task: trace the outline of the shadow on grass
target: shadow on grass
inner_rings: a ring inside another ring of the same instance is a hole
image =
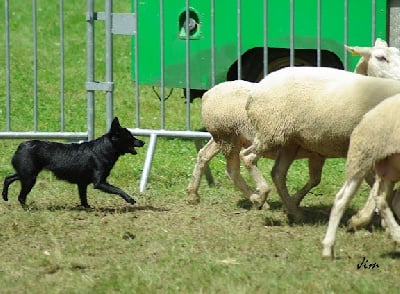
[[[27,210],[32,211],[43,211],[41,210],[58,211],[64,210],[69,211],[81,211],[92,212],[97,213],[95,212],[110,213],[110,214],[117,213],[129,213],[139,211],[144,211],[163,212],[168,211],[171,209],[161,208],[155,207],[150,205],[136,206],[112,207],[94,207],[86,208],[80,205],[75,206],[71,206],[67,204],[63,205],[49,205],[45,207],[30,206]]]
[[[240,208],[250,210],[252,209],[252,203],[249,199],[245,199],[245,198],[237,201],[237,206]],[[272,201],[268,200],[268,204],[269,204],[271,210],[278,210],[282,208],[282,203],[278,201]]]
[[[299,206],[303,213],[304,217],[302,224],[317,225],[325,225],[328,223],[331,209],[333,205],[317,205],[313,206],[306,206],[308,207]],[[300,224],[296,224],[286,216],[285,209],[280,201],[269,201],[270,210],[266,210],[265,225],[271,226],[294,225],[302,225]],[[346,226],[348,220],[358,212],[352,208],[347,208],[344,213],[339,225]],[[372,231],[380,227],[380,218],[375,214],[372,221],[365,229]],[[242,199],[237,202],[237,206],[243,209],[252,210],[252,204],[250,200],[246,199]],[[284,218],[274,213],[280,211],[284,213]]]
[[[302,209],[304,216],[304,223],[307,224],[326,224],[328,223],[332,205],[319,205],[315,206],[299,207]],[[344,212],[340,222],[340,225],[347,225],[347,221],[355,214],[357,213],[357,210],[351,208],[347,208]]]
[[[399,259],[400,259],[400,252],[398,251],[393,251],[395,252],[390,252],[381,254],[380,256],[383,258]]]
[[[102,207],[93,209],[94,211],[98,211],[108,213],[126,213],[138,211],[144,211],[163,212],[170,211],[170,209],[162,208],[155,207],[151,205],[144,205],[142,206],[135,206],[115,207]]]

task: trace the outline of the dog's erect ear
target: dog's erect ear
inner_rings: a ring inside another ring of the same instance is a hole
[[[119,117],[115,117],[112,122],[111,125],[111,132],[114,133],[118,133],[120,128],[121,128],[118,118]]]

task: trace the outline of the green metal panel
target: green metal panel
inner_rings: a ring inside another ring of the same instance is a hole
[[[138,19],[139,65],[139,84],[160,85],[161,70],[160,65],[161,56],[160,47],[160,6],[159,1],[151,0],[140,0],[137,13]],[[182,20],[185,16],[185,1],[165,1],[164,10],[165,74],[165,86],[170,87],[177,87],[184,88],[186,75],[185,70],[186,44],[185,32],[182,28]],[[199,0],[190,0],[190,7],[199,22],[198,30],[191,36],[190,45],[190,63],[191,67],[190,78],[190,87],[196,89],[208,89],[211,85],[211,1]],[[228,69],[238,59],[237,1],[229,0],[215,0],[215,44],[216,82],[221,82],[225,80]],[[343,63],[345,32],[344,19],[345,15],[344,6],[345,0],[321,0],[321,48],[336,54]],[[241,1],[241,54],[255,47],[262,47],[264,43],[264,0],[253,0],[251,1]],[[348,45],[369,46],[373,44],[372,33],[372,0],[348,0]],[[296,49],[317,49],[317,0],[296,0],[294,12],[295,21],[294,44]],[[268,48],[290,48],[290,0],[268,0]],[[376,0],[376,37],[386,38],[387,0]],[[347,66],[349,70],[353,69],[358,58],[349,57]],[[135,80],[135,71],[131,72]]]

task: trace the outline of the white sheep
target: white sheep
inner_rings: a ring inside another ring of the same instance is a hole
[[[189,203],[198,203],[200,199],[198,192],[202,173],[210,160],[220,152],[226,157],[226,170],[227,174],[237,188],[243,192],[246,197],[252,201],[256,207],[261,208],[263,205],[268,206],[265,201],[270,189],[258,168],[254,165],[246,166],[252,177],[258,184],[258,190],[257,192],[250,188],[240,174],[240,166],[239,153],[242,148],[246,148],[251,144],[254,137],[254,131],[248,121],[245,109],[245,105],[249,95],[249,92],[254,84],[246,81],[232,81],[222,83],[213,87],[204,94],[202,101],[202,117],[203,123],[212,136],[211,140],[199,151],[194,169],[190,181],[186,190],[189,197]],[[306,193],[320,183],[324,158],[317,153],[311,153],[303,150],[298,157],[309,157],[309,179],[305,186],[296,193],[293,197],[295,201],[298,205]],[[384,41],[377,39],[374,47],[348,47],[346,48],[354,54],[362,54],[360,61],[356,67],[355,72],[362,74],[368,74],[368,64],[373,62],[374,68],[380,64],[374,61],[375,56],[380,56],[383,47],[388,45]],[[276,154],[273,152],[265,156],[272,159],[276,159]],[[391,71],[385,71],[386,74],[391,74]],[[379,54],[375,54],[375,50],[379,50]],[[385,63],[382,67],[386,67]]]
[[[261,172],[255,166],[251,172],[252,176],[258,178],[259,188],[259,193],[257,193],[250,188],[240,174],[240,160],[239,155],[241,148],[251,146],[254,135],[254,131],[248,121],[245,109],[247,98],[252,87],[253,83],[241,80],[224,82],[215,86],[206,92],[202,98],[202,118],[203,124],[212,136],[208,143],[198,152],[197,161],[191,179],[187,188],[190,203],[197,203],[200,199],[198,192],[201,176],[206,166],[210,160],[220,152],[226,157],[226,172],[237,188],[241,191],[258,206],[262,206],[266,201],[259,199],[260,195],[267,195],[270,189],[263,177]]]
[[[253,126],[256,130],[256,135],[252,145],[243,151],[242,156],[246,166],[251,166],[257,163],[259,157],[272,152],[277,152],[277,157],[271,173],[273,181],[289,215],[296,221],[302,221],[302,212],[298,208],[298,199],[292,199],[289,195],[286,184],[287,172],[294,159],[300,157],[297,150],[307,150],[313,154],[319,154],[322,159],[321,170],[325,158],[340,157],[346,157],[351,132],[365,113],[385,99],[400,92],[400,82],[393,80],[364,76],[340,70],[329,68],[299,67],[281,69],[272,73],[262,80],[258,85],[254,86],[246,106],[248,116]]]
[[[400,180],[400,138],[399,134],[400,126],[400,93],[387,99],[368,112],[354,130],[351,135],[346,164],[346,181],[336,196],[330,216],[328,227],[323,243],[322,255],[325,257],[334,257],[334,245],[338,226],[344,211],[357,191],[363,179],[370,170],[374,168],[376,173],[376,181],[370,193],[370,197],[378,209],[387,227],[390,234],[395,242],[400,246],[400,228],[395,219],[388,203],[392,202],[394,184]],[[395,197],[399,197],[399,191]],[[395,205],[394,209],[399,209]]]
[[[345,46],[346,49],[354,55],[360,55],[361,57],[355,68],[355,72],[360,74],[385,78],[400,80],[400,65],[399,50],[394,47],[388,47],[387,42],[379,38],[375,42],[374,47],[355,47]],[[371,194],[364,207],[348,221],[348,225],[347,229],[350,231],[354,231],[369,224],[372,219],[375,208],[375,202]],[[398,217],[400,217],[400,192],[399,190],[393,199],[393,208],[395,212],[398,211],[399,213]]]
[[[239,190],[243,192],[246,197],[251,200],[255,208],[268,207],[266,199],[270,189],[259,169],[254,165],[248,167],[249,173],[257,184],[257,192],[250,188],[240,173],[240,152],[242,148],[246,148],[250,146],[254,137],[255,133],[247,118],[245,107],[250,91],[256,84],[246,81],[239,80],[224,82],[215,86],[206,92],[202,98],[202,121],[207,130],[211,133],[212,137],[208,142],[198,153],[196,164],[186,191],[187,191],[189,203],[198,203],[200,199],[198,192],[201,176],[206,166],[212,158],[221,152],[226,159],[226,172],[228,176]],[[313,187],[321,180],[312,176],[317,175],[321,173],[313,172],[310,176],[308,183],[297,193],[297,197],[301,198]],[[299,152],[299,156],[309,158],[310,170],[315,170],[314,166],[316,161],[320,166],[319,161],[320,155],[303,152]],[[272,159],[276,159],[276,153],[272,152],[264,156]]]

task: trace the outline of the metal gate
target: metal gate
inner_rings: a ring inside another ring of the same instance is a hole
[[[40,55],[42,47],[40,36],[44,28],[38,29],[38,15],[41,11],[37,6],[37,1],[14,1],[4,0],[4,21],[2,25],[4,33],[4,67],[0,71],[5,78],[4,88],[0,96],[4,101],[2,125],[0,132],[0,138],[21,138],[28,139],[32,138],[49,139],[86,140],[92,137],[93,131],[93,109],[91,104],[87,104],[87,131],[67,131],[66,126],[67,115],[65,106],[66,102],[65,75],[66,75],[65,52],[66,41],[64,33],[65,29],[64,16],[64,0],[54,1],[58,11],[54,16],[54,27],[46,29],[54,29],[58,34],[54,40],[57,59]],[[41,123],[40,116],[44,117],[44,121],[58,119],[59,127],[53,130],[46,127],[46,122]],[[46,83],[59,83],[59,93],[46,93]],[[25,28],[19,27],[18,22],[20,18],[30,19],[31,28]],[[19,123],[21,117],[30,117],[31,124],[27,125]],[[21,71],[29,72],[29,81],[21,79]],[[25,30],[24,40],[20,40],[20,30]],[[27,90],[17,92],[13,90],[23,87]]]

